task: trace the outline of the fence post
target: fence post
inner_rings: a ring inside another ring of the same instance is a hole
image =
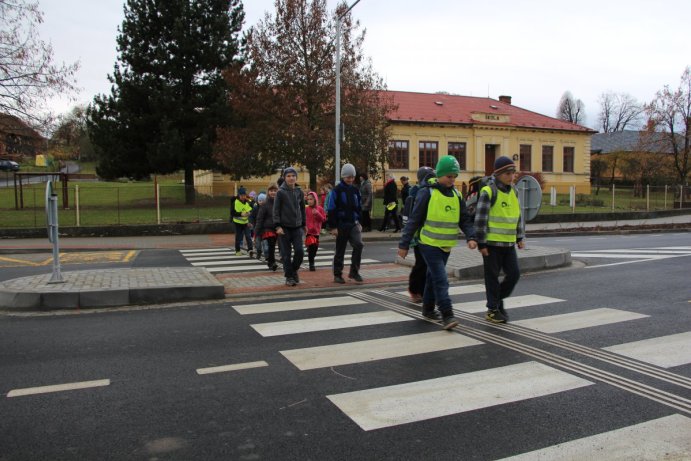
[[[647,184],[646,189],[646,211],[649,212],[650,210],[650,186],[651,185]]]
[[[679,209],[681,210],[683,207],[683,195],[684,191],[683,189],[683,185],[680,184],[680,194]]]
[[[76,226],[80,228],[80,211],[79,190],[79,185],[75,185],[75,197],[76,217]]]
[[[664,200],[664,208],[662,209],[666,210],[667,203],[667,199],[668,185],[665,185]]]
[[[614,212],[615,210],[615,189],[616,185],[614,184],[612,184],[612,196],[611,211]]]
[[[157,224],[159,225],[161,224],[161,220],[160,199],[160,184],[156,183],[156,202],[157,220]]]
[[[570,204],[572,208],[572,213],[575,213],[576,203],[576,190],[575,186],[570,186],[569,190],[570,192]]]
[[[550,205],[554,207],[555,206],[557,206],[557,195],[556,188],[555,186],[551,186],[550,197]]]

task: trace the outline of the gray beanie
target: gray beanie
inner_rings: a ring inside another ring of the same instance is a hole
[[[355,177],[356,175],[356,171],[355,167],[351,164],[347,163],[342,167],[341,172],[341,176],[342,178],[350,176]]]

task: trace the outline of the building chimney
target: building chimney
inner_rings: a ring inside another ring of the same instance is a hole
[[[512,100],[512,97],[507,95],[500,95],[498,99],[499,99],[499,101],[510,105]]]

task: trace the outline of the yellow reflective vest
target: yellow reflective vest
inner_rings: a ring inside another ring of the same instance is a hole
[[[520,205],[516,194],[512,186],[508,193],[496,189],[497,195],[497,199],[490,209],[488,219],[488,230],[486,238],[487,242],[502,242],[515,243],[517,239],[516,236],[518,222],[520,218]],[[491,187],[485,186],[481,190],[486,192],[491,200],[493,191]]]
[[[252,207],[250,202],[248,201],[244,203],[237,199],[234,202],[234,210],[239,215],[233,217],[233,222],[239,224],[244,225],[248,224],[248,216],[243,217],[240,213],[246,212],[248,213],[252,211]]]
[[[423,244],[438,247],[448,251],[455,246],[458,238],[458,230],[461,210],[460,205],[460,194],[456,189],[452,189],[454,192],[453,196],[447,197],[443,193],[436,189],[430,189],[431,194],[425,222],[420,232],[419,241]]]

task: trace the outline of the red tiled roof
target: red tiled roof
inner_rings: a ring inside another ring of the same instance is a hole
[[[390,113],[388,118],[392,121],[432,123],[442,123],[499,126],[582,132],[587,133],[597,132],[589,128],[540,114],[506,103],[490,98],[394,91],[383,91],[387,95],[393,97],[393,103],[398,106],[397,110]],[[502,121],[479,121],[472,118],[473,114],[495,114],[499,116],[508,116],[508,122]]]

